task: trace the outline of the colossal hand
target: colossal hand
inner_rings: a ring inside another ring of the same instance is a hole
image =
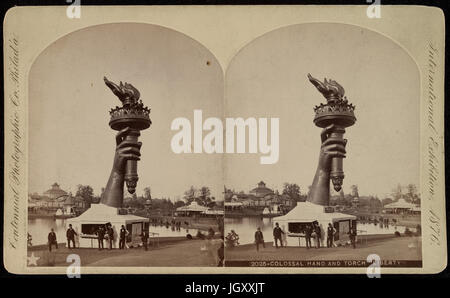
[[[346,158],[346,152],[345,148],[347,143],[346,139],[334,139],[329,138],[330,134],[336,126],[334,125],[330,125],[322,130],[321,135],[321,139],[322,143],[319,158],[319,162],[318,169],[330,173],[331,159],[334,157],[339,157]]]
[[[346,151],[345,147],[347,143],[347,139],[341,139],[329,138],[331,133],[335,127],[331,125],[322,130],[321,135],[321,141],[322,141],[317,170],[316,171],[308,198],[309,201],[319,205],[327,205],[329,201],[330,183],[330,175],[331,161],[333,157],[340,157],[345,158]]]
[[[123,197],[124,179],[126,162],[129,160],[140,160],[140,149],[143,143],[125,140],[126,136],[132,131],[128,128],[125,128],[117,133],[116,138],[116,150],[112,170],[106,187],[100,202],[109,206],[118,208],[122,206]]]
[[[114,159],[113,167],[113,171],[120,174],[124,174],[125,170],[126,160],[140,160],[140,149],[143,143],[139,142],[136,142],[125,139],[130,130],[129,128],[125,128],[117,133],[116,138],[116,151]]]

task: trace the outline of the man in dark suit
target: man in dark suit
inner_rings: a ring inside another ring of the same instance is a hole
[[[142,232],[141,237],[144,248],[147,252],[148,249],[148,243],[149,235],[147,231],[147,230],[144,229]]]
[[[308,225],[310,224],[306,225],[305,230],[305,235],[306,247],[307,249],[311,248],[311,237],[312,229],[310,225]]]
[[[314,226],[314,230],[316,237],[316,248],[320,248],[321,244],[321,238],[322,240],[321,233],[321,229],[317,221],[316,223],[315,221]]]
[[[104,248],[104,244],[103,242],[105,234],[105,230],[103,226],[100,226],[97,231],[98,240],[99,250],[105,249]]]
[[[335,229],[332,225],[331,223],[328,224],[327,233],[327,246],[328,248],[333,247],[333,242],[335,233]]]
[[[256,250],[259,251],[259,244],[262,244],[263,248],[265,248],[265,246],[263,234],[260,228],[261,227],[258,227],[256,232],[255,233],[255,238]]]
[[[107,227],[106,233],[108,234],[109,244],[109,249],[111,250],[113,248],[114,236],[114,231],[111,224],[108,224]]]
[[[350,230],[348,234],[349,234],[349,239],[350,237],[351,245],[354,247],[352,248],[356,248],[356,238],[357,234],[356,229],[352,228],[350,228]]]
[[[278,239],[280,242],[280,247],[283,247],[282,234],[284,234],[284,233],[281,228],[280,228],[278,223],[276,223],[276,225],[274,229],[273,230],[273,234],[276,248],[278,248]]]
[[[70,225],[69,223],[69,227],[66,233],[66,235],[68,243],[68,248],[71,249],[70,243],[72,242],[73,244],[73,248],[76,248],[75,243],[75,235],[78,235],[72,227],[71,223]]]
[[[126,238],[128,233],[124,225],[122,225],[119,234],[119,249],[123,249],[125,248]]]
[[[53,243],[54,244],[57,250],[58,248],[57,240],[56,236],[56,232],[55,234],[53,227],[48,235],[48,240],[49,250],[51,253],[52,247]]]

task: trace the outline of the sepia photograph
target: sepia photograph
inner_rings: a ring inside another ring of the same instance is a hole
[[[124,23],[94,26],[74,32],[60,38],[43,50],[32,65],[29,80],[29,148],[28,251],[33,252],[39,266],[51,266],[66,265],[66,256],[72,252],[79,254],[83,266],[217,266],[223,263],[223,213],[221,161],[220,155],[181,155],[173,153],[170,144],[172,119],[184,115],[198,107],[213,115],[221,113],[223,87],[222,72],[213,55],[203,46],[183,34],[155,25]]]
[[[421,197],[419,191],[419,106],[420,94],[419,71],[414,61],[406,51],[389,38],[361,27],[343,24],[319,23],[294,25],[269,32],[247,44],[232,60],[226,74],[227,110],[232,114],[276,117],[280,119],[279,130],[279,163],[268,165],[258,165],[248,156],[226,158],[225,223],[226,264],[230,266],[279,266],[285,262],[289,266],[334,266],[341,267],[366,266],[366,258],[371,254],[375,254],[390,266],[420,267],[422,258],[421,237]],[[271,261],[282,261],[272,265]]]
[[[84,274],[365,274],[369,277],[398,273],[437,273],[447,266],[444,147],[444,16],[438,8],[413,6],[382,6],[383,18],[378,18],[370,6],[107,6],[13,7],[5,17],[5,139],[4,262],[8,272],[19,274],[64,274],[74,278]],[[191,293],[199,285],[191,283]]]

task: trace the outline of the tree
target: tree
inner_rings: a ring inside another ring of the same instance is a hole
[[[210,197],[211,192],[210,191],[209,187],[204,186],[200,188],[199,193],[200,193],[199,196],[202,201],[206,200],[206,198]]]
[[[151,199],[151,188],[149,187],[145,187],[144,190],[144,197],[147,201],[147,199]]]
[[[356,197],[359,198],[358,187],[357,185],[351,185],[351,193],[352,197]]]
[[[381,202],[378,198],[374,197],[370,197],[368,204],[370,208],[370,209],[375,210],[377,210],[381,208],[382,206]]]
[[[282,194],[285,195],[289,196],[293,201],[299,201],[300,199],[300,188],[297,184],[293,183],[284,183],[283,188]]]
[[[382,200],[382,205],[384,206],[393,202],[394,201],[390,198],[386,198]]]
[[[409,201],[413,203],[419,203],[416,201],[420,201],[419,196],[417,192],[417,188],[416,185],[412,184],[408,184],[406,188],[407,188],[406,198],[408,202]]]
[[[184,194],[183,198],[186,202],[188,204],[195,200],[195,196],[197,191],[195,187],[193,186],[191,186],[188,190],[184,192]]]
[[[92,203],[94,196],[93,189],[91,186],[87,185],[78,185],[77,188],[76,196],[82,197],[84,200],[87,206],[90,207],[91,202]]]
[[[215,204],[215,202],[213,200],[216,198],[211,197],[211,192],[209,188],[210,187],[203,186],[199,189],[198,193],[199,192],[198,198],[197,200],[199,204],[205,206],[209,207],[213,207]]]
[[[145,205],[145,201],[143,197],[128,197],[124,199],[124,202],[125,206],[137,209],[144,209]]]
[[[185,206],[185,203],[181,200],[179,200],[174,203],[174,207],[175,209],[180,207]]]

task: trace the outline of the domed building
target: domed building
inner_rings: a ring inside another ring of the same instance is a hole
[[[43,197],[47,197],[53,200],[58,198],[64,196],[68,195],[68,193],[60,188],[59,184],[57,184],[56,182],[50,187],[52,188],[48,190],[43,193]]]
[[[274,193],[274,191],[266,186],[266,184],[262,181],[261,180],[258,184],[258,186],[250,191],[250,194],[252,194],[258,198],[262,198],[267,196],[268,195],[273,195]]]

